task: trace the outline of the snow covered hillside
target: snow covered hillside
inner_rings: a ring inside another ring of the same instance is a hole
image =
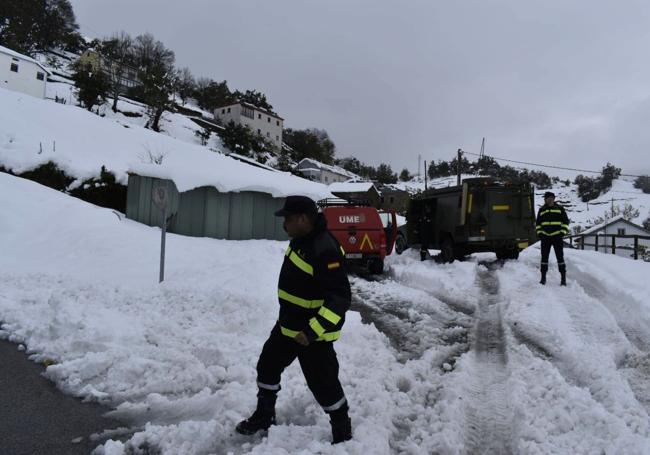
[[[58,104],[47,100],[42,100],[0,88],[0,165],[19,173],[29,170],[49,161],[54,161],[67,174],[76,178],[78,182],[98,175],[102,165],[115,174],[119,182],[126,184],[128,171],[174,180],[179,191],[186,191],[200,186],[209,185],[215,186],[219,191],[261,191],[280,197],[292,194],[303,194],[316,199],[331,196],[326,186],[284,173],[265,170],[245,164],[204,147],[151,131],[140,126],[98,116],[76,106]]]
[[[168,235],[166,282],[157,284],[160,231],[117,216],[113,213],[25,180],[0,173],[0,203],[8,216],[0,217],[0,336],[25,345],[34,360],[53,359],[45,374],[66,392],[110,405],[129,428],[100,447],[100,454],[145,453],[146,448],[166,454],[390,454],[429,454],[496,453],[535,454],[648,453],[650,446],[650,296],[649,264],[586,251],[566,251],[570,286],[561,289],[552,270],[547,287],[537,286],[539,251],[534,246],[524,251],[519,261],[496,263],[492,255],[477,255],[467,261],[444,265],[419,261],[415,251],[388,258],[388,275],[374,282],[352,277],[354,300],[338,348],[342,383],[351,404],[354,439],[338,446],[329,445],[329,422],[308,391],[297,363],[286,370],[278,403],[278,422],[265,437],[247,438],[234,433],[234,425],[251,411],[255,401],[255,362],[277,312],[276,282],[286,243],[273,241],[230,241]]]

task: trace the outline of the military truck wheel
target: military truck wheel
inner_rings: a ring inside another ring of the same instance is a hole
[[[453,241],[450,237],[446,237],[443,241],[441,245],[441,251],[440,255],[442,263],[452,263],[455,258],[454,245]]]
[[[398,234],[395,241],[395,252],[399,255],[401,255],[408,247],[406,240],[402,234]]]
[[[384,261],[381,259],[371,259],[368,265],[369,270],[371,274],[382,274],[384,269]]]

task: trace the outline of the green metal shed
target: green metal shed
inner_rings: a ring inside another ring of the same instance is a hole
[[[274,212],[283,206],[284,198],[274,198],[268,193],[248,191],[223,193],[211,186],[204,186],[180,193],[172,180],[129,174],[128,184],[126,217],[151,226],[162,226],[162,214],[152,201],[153,190],[160,185],[167,189],[171,219],[168,232],[192,236],[234,240],[261,239],[285,240],[289,239],[282,226],[282,218],[274,217]]]

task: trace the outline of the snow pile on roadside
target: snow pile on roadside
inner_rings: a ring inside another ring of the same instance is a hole
[[[97,176],[102,165],[114,173],[120,183],[127,183],[127,172],[141,172],[146,175],[173,179],[179,191],[187,191],[200,186],[214,186],[220,191],[259,191],[269,193],[275,197],[282,197],[293,194],[303,194],[316,200],[332,196],[325,185],[280,172],[271,172],[245,164],[201,146],[188,143],[134,125],[130,126],[100,117],[75,106],[57,104],[0,88],[0,165],[19,173],[32,169],[49,161],[55,162],[59,168],[80,181]],[[155,160],[162,160],[161,164],[153,164]]]

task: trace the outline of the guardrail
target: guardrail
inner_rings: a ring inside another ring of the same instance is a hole
[[[616,255],[616,250],[628,250],[633,251],[633,256],[635,260],[639,259],[639,253],[645,249],[647,256],[647,252],[650,248],[639,244],[639,240],[646,240],[650,241],[650,236],[636,235],[608,234],[576,234],[563,237],[572,241],[575,239],[579,239],[578,245],[581,250],[585,250],[585,246],[594,247],[594,251],[599,251],[600,248],[604,248],[606,253],[611,247],[611,253]],[[616,238],[621,239],[634,239],[634,246],[616,244]],[[590,237],[595,238],[595,243],[586,243],[584,239]],[[600,239],[606,238],[611,238],[611,243],[601,243]]]

